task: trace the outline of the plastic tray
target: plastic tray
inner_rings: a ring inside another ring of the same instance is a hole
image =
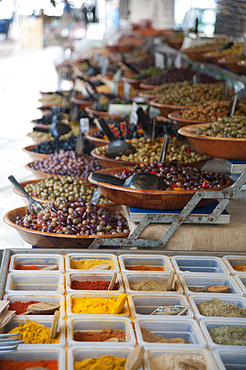
[[[220,276],[222,275],[216,276],[207,275],[205,276],[203,275],[201,276],[197,274],[191,274],[193,275],[187,274],[183,274],[185,275],[180,275],[180,279],[183,286],[186,294],[189,295],[193,294],[191,295],[205,294],[212,297],[217,297],[217,296],[222,294],[226,296],[237,295],[241,296],[243,295],[241,290],[238,286],[233,278],[229,276]],[[226,285],[230,287],[232,293],[208,293],[200,292],[202,293],[190,291],[188,287],[210,286],[208,285]]]
[[[205,348],[206,342],[197,323],[193,320],[186,319],[178,320],[173,320],[170,318],[157,320],[147,320],[138,318],[134,320],[137,337],[138,344],[145,346],[147,348],[151,348],[155,347],[164,348],[174,347],[178,349],[188,348],[191,350],[194,348]],[[141,328],[149,329],[153,334],[166,336],[164,337],[169,338],[182,338],[189,341],[190,343],[179,344],[171,343],[152,343],[144,341],[141,332]]]
[[[98,259],[113,260],[114,262],[114,269],[107,270],[107,271],[114,272],[119,272],[119,268],[117,258],[115,255],[111,254],[92,254],[74,253],[72,254],[67,254],[65,258],[66,262],[66,270],[72,272],[77,272],[75,273],[82,272],[86,272],[89,270],[83,269],[72,269],[70,266],[70,260],[92,259]]]
[[[81,314],[73,313],[71,309],[71,302],[72,298],[80,298],[84,297],[97,298],[104,298],[108,299],[111,297],[118,297],[122,294],[115,292],[110,293],[101,291],[100,293],[80,293],[74,294],[76,293],[71,293],[67,294],[67,300],[66,298],[67,306],[67,316],[72,316],[70,317],[78,316],[84,318],[92,319],[95,315],[96,314]],[[127,317],[130,315],[130,311],[128,307],[128,303],[126,301],[125,308],[126,308],[128,312],[121,314],[117,315],[111,314],[102,314],[102,315],[105,319],[108,318],[118,318]]]
[[[58,329],[60,332],[60,336],[59,341],[58,343],[46,344],[19,344],[18,349],[22,350],[31,348],[33,350],[37,348],[38,349],[48,349],[56,347],[64,347],[65,343],[66,343],[65,336],[65,327],[64,320],[60,318],[59,322]],[[48,318],[43,318],[35,316],[31,320],[29,318],[28,319],[21,319],[17,318],[12,320],[4,327],[4,333],[8,333],[11,330],[20,325],[20,323],[26,323],[29,320],[32,321],[35,321],[48,327],[49,328],[51,328],[53,320]]]
[[[75,280],[80,281],[111,281],[113,274],[112,272],[90,273],[90,275],[87,271],[87,273],[67,273],[66,280],[66,288],[67,292],[74,292],[72,293],[80,292],[95,293],[100,292],[104,292],[108,293],[108,291],[106,290],[76,290],[71,288],[71,282]],[[124,287],[121,276],[118,272],[116,282],[120,283],[119,284],[119,288],[118,290],[114,290],[113,292],[122,293],[124,292]]]
[[[75,318],[71,318],[67,320],[68,326],[68,344],[72,346],[80,346],[87,347],[91,348],[95,346],[102,347],[109,347],[109,348],[113,346],[122,348],[131,346],[135,346],[136,341],[132,325],[131,320],[127,318],[113,319],[104,319],[103,315],[98,315],[91,319],[83,319],[79,317]],[[85,332],[98,332],[108,328],[113,329],[124,330],[126,334],[126,342],[88,342],[81,342],[73,340],[73,332],[79,330]]]
[[[181,316],[176,316],[176,320],[182,317],[189,318],[193,318],[194,315],[187,300],[184,296],[176,294],[172,296],[164,294],[162,296],[152,295],[145,296],[143,295],[128,295],[128,299],[131,311],[131,315],[134,317],[153,319],[160,318],[160,315],[150,315],[150,313],[154,311],[158,306],[183,305],[189,306],[189,308],[186,314]],[[175,318],[175,316],[167,316],[171,319]]]
[[[23,361],[29,361],[50,360],[54,360],[58,361],[58,370],[66,370],[65,354],[64,350],[59,348],[51,349],[43,349],[42,345],[36,345],[39,346],[35,348],[35,351],[29,349],[25,350],[19,350],[19,346],[17,351],[12,352],[8,354],[1,355],[0,359],[0,363],[3,360]]]
[[[28,272],[37,273],[37,271],[40,273],[52,273],[63,272],[64,270],[64,257],[60,255],[52,254],[37,254],[33,255],[23,254],[16,254],[11,256],[9,271],[11,272],[20,273],[24,273]],[[16,270],[14,266],[18,264],[21,264],[25,266],[34,266],[32,265],[40,266],[44,266],[56,265],[58,266],[58,270],[45,271],[39,270]]]
[[[201,314],[200,313],[197,307],[197,304],[199,304],[204,301],[208,301],[214,297],[208,297],[208,295],[206,294],[201,294],[199,295],[193,295],[189,296],[189,300],[192,308],[195,313],[195,316],[197,320],[205,319],[216,320],[228,320],[228,318],[231,320],[238,320],[244,322],[246,322],[246,317],[244,318],[238,318],[218,316],[205,316]],[[221,294],[223,295],[218,295],[214,298],[216,298],[224,302],[236,305],[241,308],[242,308],[246,309],[246,299],[241,297],[234,297],[226,296],[225,298],[225,294]]]
[[[213,341],[209,333],[209,330],[223,326],[223,327],[232,326],[242,326],[246,328],[246,322],[245,320],[244,324],[239,320],[231,320],[227,317],[227,322],[224,321],[219,319],[215,321],[216,320],[205,319],[207,320],[201,320],[199,323],[208,345],[211,349],[222,349],[227,351],[227,349],[232,351],[236,350],[242,352],[240,351],[246,352],[246,346],[228,345],[221,345],[214,342]]]
[[[246,275],[244,274],[237,274],[235,277],[235,279],[239,286],[243,292],[243,293],[246,297]]]
[[[191,273],[202,275],[207,274],[230,274],[228,269],[221,258],[209,256],[208,257],[204,256],[183,256],[173,256],[171,259],[175,269],[178,274]]]
[[[245,352],[233,351],[215,350],[213,353],[214,357],[219,369],[222,370],[245,370],[246,360],[246,350]]]
[[[129,255],[125,254],[127,255],[121,255],[120,254],[119,259],[121,270],[122,272],[134,274],[152,274],[157,272],[155,271],[139,271],[131,270],[127,269],[127,266],[145,265],[150,266],[162,267],[165,269],[162,271],[158,271],[158,274],[166,274],[170,273],[171,270],[173,270],[172,266],[168,257],[163,255],[157,255],[153,256],[147,255]]]
[[[70,347],[68,351],[68,369],[70,370],[74,370],[74,361],[82,361],[83,359],[87,359],[95,357],[99,357],[109,355],[117,356],[118,357],[127,358],[130,353],[130,351],[135,347],[131,347],[119,349],[115,348],[109,349],[108,347],[102,348],[97,348],[94,345],[94,349],[83,348],[79,347]],[[142,370],[144,368],[140,367],[139,366],[138,370]]]
[[[136,295],[138,294],[145,295],[153,294],[157,295],[170,294],[170,295],[177,294],[182,294],[183,292],[183,288],[176,274],[175,277],[175,283],[176,291],[140,291],[132,290],[130,286],[135,283],[142,282],[140,281],[145,280],[152,279],[160,281],[161,280],[165,281],[169,279],[168,275],[159,274],[155,273],[151,274],[144,274],[140,276],[137,274],[124,273],[123,275],[123,279],[125,286],[127,294],[128,293]]]
[[[211,354],[208,350],[202,349],[191,349],[193,350],[187,349],[178,349],[174,348],[166,349],[152,348],[154,349],[148,349],[145,353],[145,370],[154,370],[152,369],[159,370],[173,370],[174,368],[170,363],[162,362],[161,367],[157,366],[153,367],[150,367],[149,359],[154,357],[152,356],[159,356],[167,354],[180,355],[189,355],[187,356],[195,355],[199,355],[203,357],[206,363],[206,370],[216,370],[218,369],[214,360]]]
[[[223,257],[223,259],[226,265],[231,273],[232,274],[245,274],[246,277],[246,270],[245,272],[241,271],[238,271],[233,268],[233,265],[246,265],[246,256],[232,255],[227,255]]]
[[[62,294],[64,291],[64,278],[63,274],[54,273],[38,274],[28,273],[22,274],[10,273],[7,278],[6,287],[5,289],[6,293],[14,293],[18,292],[18,294],[23,294],[35,292],[35,294],[44,294],[42,293],[51,294]]]

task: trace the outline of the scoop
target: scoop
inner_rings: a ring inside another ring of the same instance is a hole
[[[50,128],[45,129],[43,128],[34,127],[33,130],[34,131],[42,132],[46,133],[50,133],[54,138],[58,138],[63,135],[66,134],[71,131],[71,128],[69,126],[65,124],[60,122],[55,121],[51,124]]]
[[[51,303],[45,302],[39,302],[41,303],[37,303],[29,305],[26,312],[23,314],[52,314],[61,306],[58,304]]]
[[[114,158],[118,156],[127,155],[135,153],[136,151],[135,147],[133,146],[129,143],[125,141],[116,138],[110,128],[106,121],[102,118],[100,118],[97,120],[102,129],[107,136],[110,141],[106,149],[106,156],[110,158]]]
[[[100,68],[93,66],[88,59],[83,60],[86,62],[89,68],[88,72],[90,76],[95,76],[99,74],[100,74],[101,71]]]
[[[152,128],[150,124],[150,122],[147,115],[146,115],[141,107],[140,106],[137,110],[138,122],[141,123],[142,126],[146,133],[145,134],[146,138],[148,138],[152,139]]]
[[[116,280],[117,276],[117,275],[116,271],[113,275],[109,285],[108,290],[113,290]]]
[[[40,212],[44,210],[43,206],[37,201],[31,197],[31,195],[27,193],[17,180],[16,180],[14,176],[13,177],[12,175],[8,177],[9,181],[27,198],[29,203],[27,208],[28,214],[38,215],[39,213]]]
[[[160,177],[155,174],[143,172],[145,173],[135,173],[128,178],[129,179],[124,180],[111,175],[96,172],[91,175],[93,180],[94,180],[107,183],[118,186],[121,186],[133,189],[152,190],[164,190],[164,183]]]
[[[144,347],[139,345],[136,345],[132,351],[130,353],[127,358],[124,366],[124,370],[137,370],[141,364],[143,360],[145,351]]]

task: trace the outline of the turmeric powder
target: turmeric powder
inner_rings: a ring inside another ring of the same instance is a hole
[[[110,269],[114,269],[114,261],[110,259],[81,259],[79,260],[74,259],[70,260],[70,267],[73,269],[86,269],[86,270],[91,268],[102,264],[106,264],[110,265]]]
[[[42,344],[57,343],[59,342],[59,338],[54,339],[50,338],[50,328],[42,324],[40,324],[34,321],[29,321],[26,323],[22,323],[18,326],[11,330],[9,333],[20,333],[20,338],[22,341],[23,339],[25,344]]]
[[[120,358],[115,356],[109,355],[105,355],[107,356],[102,356],[97,358],[93,358],[85,359],[81,361],[78,361],[74,362],[74,369],[77,370],[124,370],[124,367],[126,360],[125,358]]]
[[[119,299],[119,297],[102,298],[80,297],[82,298],[72,298],[72,312],[78,314],[113,314],[115,313],[115,309],[117,306],[117,299]],[[127,311],[124,307],[120,314],[128,313],[127,312]]]

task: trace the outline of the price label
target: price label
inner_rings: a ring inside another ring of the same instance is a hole
[[[83,133],[88,131],[89,129],[89,118],[81,118],[80,121],[80,132]]]
[[[138,117],[137,112],[138,106],[135,101],[134,103],[133,101],[132,108],[130,116],[130,123],[134,123],[132,124],[137,125],[138,121]]]
[[[155,67],[157,68],[164,69],[164,55],[160,53],[156,52],[155,55]]]
[[[91,202],[94,206],[95,205],[97,204],[102,193],[99,187],[94,191],[94,192],[93,196],[91,200]]]

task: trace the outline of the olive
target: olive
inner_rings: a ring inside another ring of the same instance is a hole
[[[204,136],[221,137],[235,138],[235,139],[239,138],[243,138],[245,135],[244,133],[246,129],[246,117],[245,117],[234,115],[234,116],[230,118],[226,117],[223,117],[219,120],[215,122],[211,125],[211,124],[203,126],[203,130],[199,129],[193,131],[191,132],[195,134]],[[240,121],[240,126],[239,124]]]

